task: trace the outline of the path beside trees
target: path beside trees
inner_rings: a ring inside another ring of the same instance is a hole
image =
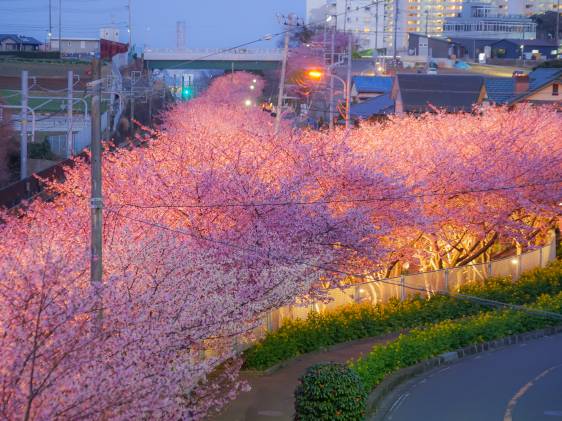
[[[214,421],[250,421],[293,420],[294,408],[294,392],[298,384],[298,379],[305,372],[307,368],[317,363],[330,361],[343,363],[356,358],[369,352],[374,345],[386,343],[398,337],[399,333],[393,333],[388,335],[340,344],[325,351],[306,354],[290,361],[270,374],[262,374],[244,373],[240,376],[251,385],[252,390],[241,394],[224,409],[220,415],[210,418]]]

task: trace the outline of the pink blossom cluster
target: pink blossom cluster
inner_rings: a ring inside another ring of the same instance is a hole
[[[258,100],[264,81],[244,72],[215,79],[206,95],[168,111],[163,127],[143,140],[141,147],[104,152],[103,164],[104,222],[103,286],[89,284],[89,163],[79,159],[66,172],[66,182],[49,184],[54,201],[37,200],[17,214],[2,212],[0,261],[0,417],[8,420],[97,419],[198,419],[222,406],[245,387],[237,378],[236,342],[250,337],[259,319],[269,310],[292,302],[297,297],[322,297],[322,287],[349,282],[352,274],[384,274],[408,260],[423,266],[456,265],[482,249],[489,253],[488,243],[528,247],[540,239],[558,213],[561,171],[560,138],[561,117],[552,110],[524,107],[514,110],[488,110],[481,115],[439,115],[397,118],[383,124],[366,124],[349,132],[296,131],[287,126],[275,137],[272,118],[244,100]],[[497,190],[497,186],[527,186]]]

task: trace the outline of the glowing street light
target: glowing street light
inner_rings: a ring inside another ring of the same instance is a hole
[[[326,22],[331,22],[333,18],[333,17],[332,15],[328,15],[326,18]]]
[[[253,79],[253,83],[256,84],[257,83],[257,79]]]
[[[255,86],[253,85],[251,85],[250,88],[251,90],[255,90]]]
[[[246,107],[250,107],[252,105],[252,101],[250,99],[246,99],[244,103],[244,104]]]
[[[309,72],[308,70],[308,75],[311,79],[315,79],[318,80],[323,78],[324,74],[322,71],[317,70],[310,70]]]

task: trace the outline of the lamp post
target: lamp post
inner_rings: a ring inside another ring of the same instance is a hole
[[[337,28],[337,15],[329,15],[326,19],[327,22],[334,20],[333,28],[331,36],[331,60],[330,65],[333,65],[335,61],[335,36]],[[329,108],[329,129],[333,131],[334,125],[333,119],[334,115],[334,111],[333,96],[334,87],[333,78],[330,81],[330,92],[329,97],[330,101]]]
[[[349,94],[348,85],[345,80],[337,75],[330,73],[326,74],[320,70],[313,69],[307,72],[308,77],[313,80],[320,81],[325,76],[329,77],[331,85],[333,86],[334,79],[339,81],[343,84],[344,97],[346,101],[346,107],[349,107]],[[349,127],[350,119],[349,114],[349,110],[346,110],[345,120],[346,124],[346,127]],[[331,92],[330,101],[331,105],[333,102],[333,90]],[[332,114],[329,118],[333,119]]]

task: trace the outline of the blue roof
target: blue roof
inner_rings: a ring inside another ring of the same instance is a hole
[[[537,68],[537,69],[529,73],[530,83],[530,89],[533,90],[541,86],[546,83],[555,78],[562,73],[562,68]]]
[[[391,92],[392,88],[393,81],[392,77],[386,76],[353,76],[352,82],[355,86],[358,92],[367,93],[387,93]]]
[[[497,104],[507,104],[514,95],[515,88],[514,79],[509,77],[497,77],[493,78],[486,78],[486,89],[488,97],[490,100]]]
[[[392,114],[394,111],[394,102],[390,96],[390,94],[383,94],[385,95],[380,95],[358,104],[353,104],[350,110],[350,114],[352,117],[361,118],[367,119],[374,115],[381,115]]]
[[[14,34],[0,34],[0,41],[4,41],[6,39],[11,39],[17,43],[32,45],[41,45],[42,43],[36,39],[32,37],[22,36]]]
[[[521,95],[515,93],[515,83],[513,78],[505,77],[498,77],[494,78],[486,78],[486,88],[489,99],[497,104],[508,104]],[[553,80],[562,74],[562,68],[539,68],[529,73],[529,92],[532,92],[538,89],[545,84]]]

